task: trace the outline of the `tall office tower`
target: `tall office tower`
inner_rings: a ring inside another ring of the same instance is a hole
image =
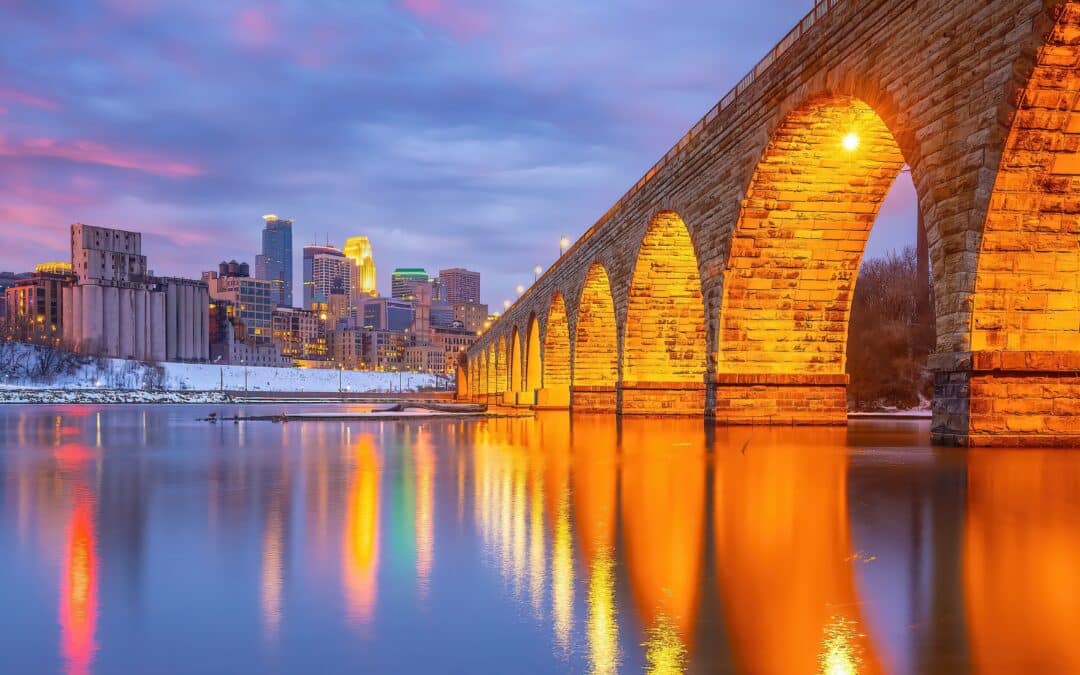
[[[480,303],[480,273],[461,268],[451,268],[440,270],[439,276],[444,287],[445,300],[450,304],[465,303]]]
[[[279,306],[291,307],[293,299],[292,220],[280,218],[272,214],[262,216],[265,224],[262,234],[262,253],[256,257],[256,279],[273,282],[272,300]]]
[[[305,246],[303,250],[304,272],[304,301],[306,309],[313,309],[316,302],[325,303],[338,297],[345,297],[346,311],[355,305],[357,270],[355,262],[338,249],[328,246]]]
[[[396,299],[410,299],[413,294],[412,289],[412,285],[418,282],[429,283],[428,273],[423,268],[396,268],[392,274],[392,297]]]
[[[354,261],[357,267],[357,279],[355,291],[355,297],[365,296],[378,297],[377,286],[376,268],[374,263],[371,243],[366,236],[356,236],[346,240],[343,251],[346,256]]]

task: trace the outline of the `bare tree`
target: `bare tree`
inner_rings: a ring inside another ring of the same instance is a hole
[[[935,341],[933,322],[927,320],[930,289],[928,272],[924,283],[920,283],[922,271],[915,249],[908,247],[902,253],[864,261],[856,284],[849,326],[847,370],[850,377],[849,403],[853,408],[862,410],[886,407],[911,407],[919,403],[920,396],[929,398],[932,391],[932,382],[926,370],[926,361]]]

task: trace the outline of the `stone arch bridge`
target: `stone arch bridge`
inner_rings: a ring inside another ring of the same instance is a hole
[[[1080,0],[819,0],[812,12],[506,311],[462,358],[458,395],[479,400],[617,414],[702,415],[727,424],[845,423],[846,413],[845,349],[852,293],[867,238],[886,193],[903,167],[910,168],[930,249],[938,343],[930,364],[936,374],[933,431],[935,441],[976,445],[1080,445]]]

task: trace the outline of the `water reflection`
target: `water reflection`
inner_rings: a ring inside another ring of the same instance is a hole
[[[711,429],[695,420],[610,419],[547,414],[531,420],[405,424],[197,425],[189,408],[12,408],[0,413],[0,592],[17,611],[0,615],[0,631],[14,672],[145,673],[182,649],[187,671],[351,672],[358,662],[375,671],[496,671],[841,673],[1080,672],[1080,652],[1073,638],[1080,587],[1080,452],[938,451],[919,446],[925,427],[886,425],[840,429]]]
[[[1080,469],[1072,453],[1036,450],[980,452],[970,452],[968,472],[968,498],[963,558],[965,603],[969,619],[972,660],[977,672],[996,673],[1037,672],[1080,673],[1080,646],[1075,633],[1080,623],[1080,573]]]
[[[371,435],[362,435],[351,453],[353,469],[346,505],[343,548],[344,556],[343,567],[347,612],[350,619],[364,626],[370,626],[374,620],[377,592],[377,576],[379,564],[380,524],[380,493],[381,463]]]
[[[717,573],[729,638],[738,668],[751,672],[878,673],[878,661],[864,624],[853,572],[857,560],[851,543],[846,485],[848,457],[844,447],[844,429],[805,430],[795,439],[787,430],[722,431],[718,436],[713,487]]]

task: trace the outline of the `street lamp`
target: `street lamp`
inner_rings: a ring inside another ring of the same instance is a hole
[[[507,299],[504,299],[503,304],[504,310],[508,310],[511,305],[511,301]]]
[[[559,243],[560,249],[559,253],[560,257],[566,250],[570,246],[570,242],[569,238],[565,235],[560,238]]]
[[[519,283],[516,287],[516,291],[519,296],[524,293],[525,289],[524,285],[520,284]]]
[[[538,265],[534,267],[534,282],[538,279],[541,274],[542,274],[543,270],[541,266]]]

